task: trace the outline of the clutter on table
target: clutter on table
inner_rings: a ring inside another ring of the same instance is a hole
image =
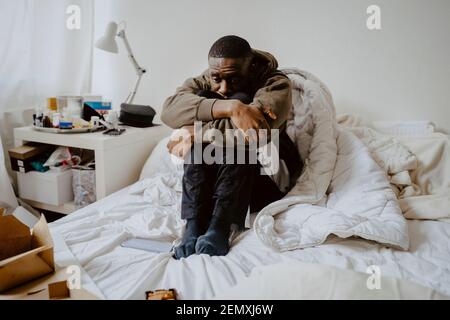
[[[119,118],[118,114],[114,111],[112,111],[107,114],[104,121],[102,120],[99,121],[108,129],[104,132],[104,134],[113,135],[121,135],[127,129],[121,128],[119,126]]]
[[[47,107],[37,107],[33,116],[33,127],[38,128],[59,129],[62,131],[50,131],[58,133],[78,129],[90,129],[89,131],[103,128],[99,120],[104,120],[104,116],[110,113],[116,113],[112,109],[112,103],[109,101],[103,101],[101,96],[93,95],[85,95],[83,96],[61,96],[47,98]]]
[[[114,135],[120,135],[126,130],[123,128],[119,128],[119,122],[125,125],[142,128],[154,126],[153,121],[156,111],[151,107],[147,105],[138,105],[123,103],[120,109],[120,116],[116,111],[112,110],[112,103],[109,101],[104,101],[101,96],[95,95],[86,95],[82,96],[65,96],[51,97],[47,99],[47,106],[44,108],[38,107],[33,115],[33,127],[37,130],[55,133],[88,132],[106,128],[105,134]]]

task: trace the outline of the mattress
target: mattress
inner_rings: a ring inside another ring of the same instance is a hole
[[[173,259],[171,254],[158,254],[140,250],[120,247],[120,244],[128,238],[141,237],[170,241],[176,240],[180,235],[183,226],[172,216],[159,211],[143,195],[130,192],[146,180],[139,182],[51,224],[50,229],[55,241],[55,258],[57,265],[62,266],[77,264],[83,269],[82,285],[103,299],[144,299],[147,290],[175,288],[181,299],[209,299],[235,285],[242,279],[248,276],[255,267],[298,261],[333,266],[344,269],[366,272],[371,265],[379,266],[382,276],[386,276],[404,279],[433,289],[445,295],[450,295],[450,224],[438,221],[416,220],[408,220],[410,247],[408,251],[396,250],[368,240],[353,238],[343,239],[332,236],[322,245],[314,247],[280,253],[263,245],[251,229],[239,234],[233,241],[231,250],[226,257],[212,257],[205,255],[193,255],[187,259],[177,260]]]

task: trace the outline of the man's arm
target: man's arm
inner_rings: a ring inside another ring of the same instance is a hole
[[[250,108],[246,105],[237,100],[231,100],[209,99],[196,95],[199,91],[211,89],[207,77],[207,70],[201,76],[186,80],[182,86],[178,88],[174,95],[166,99],[162,109],[161,120],[171,128],[176,129],[188,126],[193,125],[195,121],[200,121],[206,124],[211,122],[219,126],[212,125],[217,129],[241,128],[245,131],[249,128],[258,128],[258,123],[262,121],[266,122],[262,114],[254,108]],[[221,120],[219,122],[214,120]]]
[[[276,116],[274,117],[266,117],[271,129],[279,129],[287,119],[292,108],[292,85],[290,79],[283,73],[281,71],[275,70],[267,79],[261,88],[255,94],[253,101],[250,105],[258,107],[262,112],[266,114],[270,111]]]
[[[246,121],[245,116],[251,117],[245,110],[246,108],[257,109],[264,115],[268,125],[268,129],[277,129],[281,127],[286,120],[292,107],[292,87],[291,82],[286,75],[279,71],[274,71],[263,84],[263,85],[256,93],[252,102],[248,105],[243,104],[235,100],[219,100],[213,104],[211,113],[213,116],[214,120],[208,122],[204,127],[217,129],[223,132],[227,129],[236,129],[237,127],[245,130],[251,126],[252,120]],[[252,112],[257,119],[259,118],[256,113]],[[242,122],[245,122],[244,128],[242,128]]]
[[[240,128],[245,130],[260,123],[260,127],[265,127],[260,116],[265,115],[270,128],[279,128],[286,120],[292,104],[291,87],[290,80],[282,73],[278,71],[274,71],[268,78],[263,85],[256,93],[253,101],[250,105],[246,105],[236,100],[226,100],[208,99],[203,97],[199,97],[196,93],[201,90],[210,90],[209,82],[206,77],[206,72],[199,77],[186,80],[182,87],[177,89],[176,94],[168,98],[164,104],[161,118],[164,123],[173,128],[178,128],[191,125],[196,121],[200,121],[205,122],[205,127],[218,129],[223,132],[226,129],[233,129]],[[261,114],[254,112],[256,107]]]
[[[257,110],[261,115],[264,114],[270,128],[279,128],[286,120],[292,105],[291,81],[281,72],[275,71],[265,82],[263,87],[256,92],[253,102],[249,105],[238,107],[235,105],[243,104],[236,100],[218,100],[213,102],[210,112],[205,112],[205,114],[211,114],[211,119],[217,119],[204,122],[203,131],[212,128],[218,129],[223,132],[228,129],[236,129],[237,127],[231,119],[233,118],[233,110],[245,108],[251,108],[255,111]],[[170,151],[175,153],[182,158],[185,154],[185,150],[189,150],[191,144],[193,140],[193,127],[187,127],[193,124],[178,124],[179,128],[183,126],[190,139],[183,138],[184,143],[178,144],[179,140],[175,141],[168,145]],[[191,92],[198,91],[201,87],[194,87]],[[169,123],[163,120],[166,124],[170,125]]]
[[[208,121],[212,120],[211,110],[213,105],[216,100],[198,96],[197,93],[202,90],[210,90],[210,86],[207,77],[207,70],[203,74],[195,78],[187,79],[181,87],[177,88],[176,93],[168,98],[164,102],[161,115],[161,119],[165,124],[174,129],[177,129],[186,126],[193,125],[195,121]]]

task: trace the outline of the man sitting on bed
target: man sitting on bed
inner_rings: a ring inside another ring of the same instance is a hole
[[[213,128],[224,132],[229,129],[246,131],[253,128],[257,132],[261,129],[279,129],[279,157],[282,161],[292,184],[298,176],[302,166],[300,157],[295,146],[286,134],[286,120],[292,105],[290,80],[281,72],[277,70],[278,64],[275,58],[269,53],[252,49],[247,41],[237,36],[225,36],[216,41],[211,48],[208,57],[209,69],[198,77],[189,79],[170,97],[164,103],[161,118],[164,123],[174,129],[183,128],[192,133],[194,121],[203,121],[203,128]],[[171,153],[185,159],[184,169],[181,217],[186,220],[186,228],[181,245],[174,249],[176,259],[185,258],[193,254],[226,255],[229,250],[229,239],[232,223],[243,228],[248,208],[253,212],[257,212],[270,203],[281,199],[288,190],[281,190],[271,177],[260,173],[260,164],[248,161],[241,165],[229,160],[211,164],[186,161],[194,158],[193,133],[187,139],[168,142],[168,147]],[[200,151],[208,147],[209,143],[202,140]],[[224,160],[228,152],[224,151]]]

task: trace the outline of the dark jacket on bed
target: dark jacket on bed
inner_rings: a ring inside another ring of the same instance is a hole
[[[228,118],[215,120],[212,116],[212,109],[215,99],[208,99],[197,95],[198,91],[211,90],[211,81],[208,69],[199,76],[187,79],[182,86],[177,89],[175,94],[167,99],[164,103],[161,116],[161,120],[170,127],[176,129],[184,126],[193,125],[195,121],[200,121],[204,122],[204,129],[211,128],[215,128],[225,132],[226,129],[236,129],[233,123]],[[271,128],[284,130],[286,125],[286,121],[292,106],[291,83],[287,76],[278,70],[278,62],[271,54],[263,51],[253,50],[255,68],[255,72],[250,75],[250,92],[245,92],[254,98],[250,105],[260,108],[263,106],[271,108],[277,119],[273,120],[266,117]]]

